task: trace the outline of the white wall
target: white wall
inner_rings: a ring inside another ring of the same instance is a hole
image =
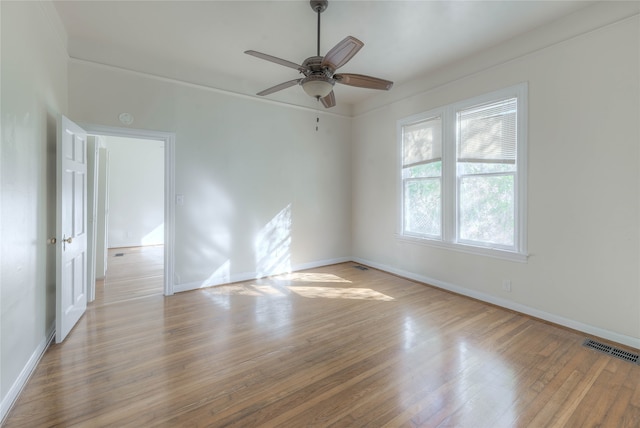
[[[1,98],[0,195],[0,396],[1,400],[0,419],[4,416],[37,360],[53,331],[55,314],[55,249],[46,243],[47,238],[55,235],[55,152],[57,115],[67,111],[67,69],[66,36],[51,4],[38,2],[11,2],[1,1],[0,5],[1,23]]]
[[[438,285],[614,339],[640,348],[640,193],[639,20],[637,15],[445,84],[429,85],[428,79],[415,95],[384,104],[367,112],[365,104],[356,110],[362,112],[354,119],[353,156],[353,254],[361,261]],[[528,189],[528,263],[520,263],[461,253],[403,241],[396,236],[398,217],[396,120],[407,116],[515,84],[529,82]],[[512,279],[513,291],[509,293],[501,290],[502,279]],[[450,68],[452,76],[462,67],[457,63]],[[447,76],[447,70],[439,70],[440,76]]]
[[[108,248],[153,245],[160,245],[164,243],[164,142],[131,138],[106,136],[104,140],[110,156],[109,167],[109,205]]]
[[[244,278],[286,269],[341,260],[350,256],[351,199],[350,154],[351,122],[349,118],[229,94],[78,61],[70,61],[69,115],[80,122],[111,126],[123,126],[117,121],[120,112],[129,112],[136,118],[133,127],[175,133],[175,193],[184,195],[184,205],[176,207],[175,245],[177,290]],[[320,129],[316,132],[316,117],[320,113]]]

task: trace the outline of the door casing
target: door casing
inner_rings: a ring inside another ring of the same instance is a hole
[[[164,141],[164,296],[170,296],[174,294],[174,286],[175,282],[174,275],[175,258],[174,251],[175,229],[175,133],[97,125],[88,123],[81,123],[80,125],[89,135],[96,135],[122,137],[161,141]],[[89,287],[95,287],[95,284],[90,284]]]

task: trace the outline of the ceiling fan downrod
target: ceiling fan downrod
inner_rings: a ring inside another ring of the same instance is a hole
[[[313,10],[317,13],[317,56],[320,56],[320,35],[321,13],[327,8],[328,4],[328,0],[310,0],[310,5]]]

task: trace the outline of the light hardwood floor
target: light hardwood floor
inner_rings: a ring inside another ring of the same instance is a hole
[[[104,281],[98,281],[96,285],[96,305],[112,304],[123,301],[163,294],[164,246],[153,246],[122,248],[109,249],[107,266],[108,271]]]
[[[148,287],[159,275],[142,263],[129,263],[126,256],[110,267],[105,287],[63,344],[50,346],[6,422],[6,427],[139,427],[226,426],[249,427],[361,426],[490,427],[640,427],[640,367],[582,347],[583,335],[518,314],[371,269],[362,271],[347,263],[264,279],[182,293],[164,299],[160,264],[159,288]],[[134,274],[141,280],[128,280]]]

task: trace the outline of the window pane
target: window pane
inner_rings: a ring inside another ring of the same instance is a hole
[[[514,175],[510,175],[460,177],[459,209],[459,239],[508,246],[513,246],[515,225],[514,218]]]
[[[440,177],[442,168],[441,169],[442,162],[440,161],[431,163],[418,165],[406,168],[403,169],[403,178],[410,178],[433,177]]]
[[[404,182],[404,232],[423,235],[440,236],[441,230],[441,184],[439,178],[428,178],[417,180],[408,180]]]
[[[402,161],[403,167],[409,167],[415,165],[437,161],[441,159],[442,133],[442,122],[440,117],[435,117],[420,122],[408,125],[404,125],[402,129],[403,150],[403,157]]]
[[[458,175],[486,174],[493,173],[516,172],[516,164],[483,163],[460,163],[460,161],[457,165],[458,169]]]
[[[494,163],[515,163],[516,155],[516,145],[517,133],[516,129],[517,119],[517,99],[513,98],[495,103],[477,106],[458,112],[457,116],[458,126],[458,151],[457,156],[459,161],[467,162]]]

